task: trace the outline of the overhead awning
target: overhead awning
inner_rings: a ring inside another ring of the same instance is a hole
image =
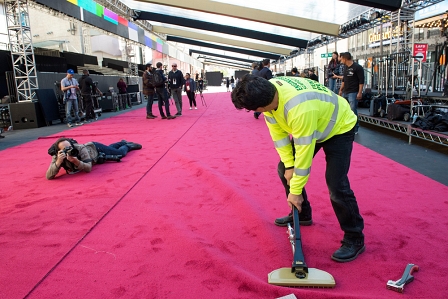
[[[189,45],[194,51],[189,52],[197,54],[201,51],[223,55],[219,50],[224,50],[231,53],[246,53],[248,61],[261,58],[277,59],[280,57],[289,55],[295,50],[307,48],[308,42],[321,36],[339,36],[340,26],[363,14],[368,13],[373,7],[390,10],[394,10],[401,7],[401,0],[346,0],[342,1],[334,0],[310,0],[290,1],[286,4],[264,0],[251,1],[231,0],[192,0],[188,1],[170,0],[122,0],[122,2],[134,10],[136,19],[148,20],[154,27],[154,31],[165,34],[168,41]]]

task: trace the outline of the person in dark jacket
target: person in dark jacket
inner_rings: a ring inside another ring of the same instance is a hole
[[[96,118],[93,106],[92,93],[97,93],[101,95],[102,95],[102,92],[98,89],[89,76],[89,73],[87,69],[83,69],[83,74],[80,80],[81,90],[81,94],[83,99],[83,103],[85,108],[85,113],[86,115],[85,120],[86,122],[90,122],[96,119]]]
[[[327,72],[328,86],[330,90],[337,94],[338,90],[336,84],[338,78],[337,77],[339,74],[339,57],[338,52],[333,52],[332,55],[332,59],[331,59],[327,68]]]
[[[299,77],[299,73],[297,68],[295,66],[294,69],[293,67],[291,71],[292,75],[292,76],[297,77]]]
[[[169,84],[173,98],[174,99],[177,111],[176,116],[182,116],[182,87],[184,83],[184,79],[183,74],[180,70],[177,69],[177,64],[173,62],[172,66],[172,70],[169,72],[168,77]]]
[[[263,67],[258,74],[258,76],[262,77],[268,80],[269,80],[273,77],[272,72],[270,69],[270,61],[269,59],[265,59],[262,61]]]
[[[262,62],[262,64],[263,68],[257,72],[257,76],[259,76],[269,80],[273,77],[272,72],[270,69],[270,60],[268,59],[264,59]],[[254,118],[257,119],[258,119],[261,113],[262,112],[254,112]]]
[[[252,65],[253,70],[252,70],[251,74],[257,76],[258,76],[260,71],[259,68],[259,63],[257,62],[253,62]],[[254,118],[257,119],[258,119],[260,114],[262,113],[259,112],[254,112]]]
[[[309,76],[308,78],[310,79],[318,82],[318,76],[314,73],[314,69],[309,69],[308,72],[309,72]]]
[[[118,91],[121,97],[125,99],[125,100],[121,102],[126,106],[131,107],[131,104],[127,94],[127,85],[124,80],[124,78],[120,78],[117,84]]]
[[[155,88],[153,85],[152,78],[154,70],[153,71],[152,65],[151,63],[147,63],[145,72],[143,74],[143,93],[145,96],[147,100],[146,113],[147,114],[146,119],[154,119],[158,116],[155,116],[152,112],[152,108],[154,100]],[[163,102],[159,101],[159,110]]]
[[[197,107],[195,99],[195,90],[196,86],[195,85],[195,81],[191,78],[189,73],[186,73],[185,80],[184,90],[186,93],[189,100],[190,108],[191,111],[194,104],[195,109],[197,109]]]
[[[165,77],[162,67],[164,65],[160,62],[157,62],[156,67],[158,68],[154,71],[159,73],[159,75],[163,77],[163,81],[164,83],[160,86],[155,86],[155,91],[158,97],[159,111],[162,119],[175,119],[176,117],[171,115],[169,107],[169,99],[167,96],[167,91],[165,85],[167,81],[166,75]],[[163,105],[165,105],[166,116],[163,111]]]

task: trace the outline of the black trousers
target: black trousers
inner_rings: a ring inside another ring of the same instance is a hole
[[[343,134],[334,136],[328,140],[322,143],[316,143],[314,155],[322,148],[325,154],[326,164],[326,171],[325,176],[332,206],[341,228],[344,232],[344,241],[350,243],[359,244],[364,242],[364,233],[363,235],[364,223],[363,219],[360,214],[355,195],[350,186],[348,175],[350,164],[354,138],[354,128]],[[287,196],[289,193],[289,187],[284,177],[285,167],[281,161],[278,166],[278,173],[284,187]],[[303,209],[302,214],[310,205],[304,188],[303,193],[304,201],[302,205]]]
[[[85,108],[86,120],[94,119],[96,118],[93,106],[93,102],[92,97],[90,94],[86,95],[84,94],[82,95],[84,107]]]
[[[165,106],[166,115],[167,116],[171,116],[169,106],[169,99],[167,95],[167,93],[164,87],[155,88],[158,99],[158,106],[160,114],[162,117],[165,116],[164,112],[163,111],[163,106]]]
[[[195,98],[195,94],[196,93],[187,91],[186,93],[189,100],[190,107],[192,107],[194,105],[196,107],[197,107]]]

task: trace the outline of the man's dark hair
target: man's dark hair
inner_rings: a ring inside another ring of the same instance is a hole
[[[163,65],[161,62],[157,62],[156,67],[159,68]]]
[[[270,60],[268,59],[264,59],[262,62],[263,66],[267,66],[270,62]]]
[[[84,69],[83,72],[84,75],[89,75],[89,71],[86,69]]]
[[[298,73],[298,69],[295,67],[293,68],[292,68],[291,72],[296,73]]]
[[[255,76],[250,74],[246,74],[238,83],[234,89],[231,94],[232,101],[234,105],[237,109],[245,109],[254,111],[260,107],[265,107],[272,103],[276,92],[276,88],[272,83],[265,79],[261,77]]]
[[[345,59],[350,60],[352,59],[352,55],[348,52],[344,52],[340,54],[341,57]]]

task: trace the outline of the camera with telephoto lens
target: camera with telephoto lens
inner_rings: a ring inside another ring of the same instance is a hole
[[[101,152],[97,154],[98,155],[96,163],[98,164],[102,164],[106,162],[106,161],[110,161],[121,162],[122,155],[107,155]]]
[[[64,153],[69,156],[76,157],[78,155],[78,151],[73,147],[72,146],[68,146],[66,147],[61,151]]]

